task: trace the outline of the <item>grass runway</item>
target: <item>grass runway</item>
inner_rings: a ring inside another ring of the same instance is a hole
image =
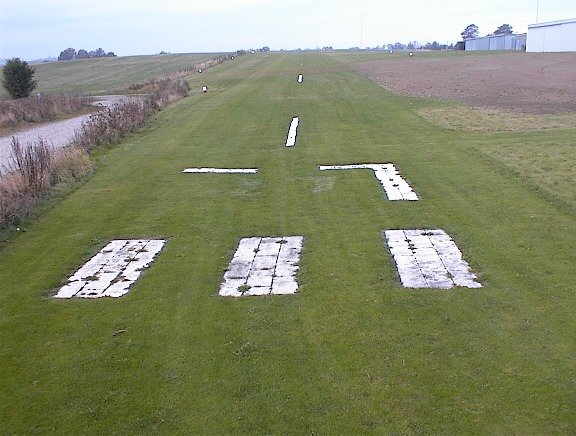
[[[501,139],[508,149],[526,143],[528,133],[473,133],[442,129],[415,115],[431,102],[394,95],[330,57],[315,53],[246,55],[191,77],[192,95],[164,109],[140,134],[130,136],[119,146],[100,153],[97,172],[82,186],[50,207],[0,252],[0,433],[382,433],[570,433],[576,431],[576,297],[574,281],[576,217],[565,203],[535,189],[539,179],[526,180],[488,152]],[[442,228],[454,239],[484,288],[442,290],[402,288],[380,233],[383,229]],[[224,298],[217,295],[222,277],[241,237],[299,235],[305,238],[298,275],[299,293],[291,296]],[[59,301],[50,297],[64,280],[111,239],[167,238],[164,249],[127,295],[118,299]],[[370,171],[319,172],[318,166],[392,162],[419,195],[419,202],[389,201]],[[258,174],[184,174],[188,167],[259,168]],[[296,146],[285,148],[286,128],[293,116],[300,117]],[[568,141],[566,132],[538,132]]]

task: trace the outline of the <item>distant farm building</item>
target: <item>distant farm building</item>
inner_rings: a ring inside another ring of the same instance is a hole
[[[464,40],[465,48],[466,51],[489,50],[514,50],[518,51],[526,49],[526,34],[504,34],[500,35],[490,35],[483,37],[473,38]]]
[[[561,52],[576,51],[576,18],[572,19],[550,22],[534,24],[528,26],[528,36],[526,50],[529,52]]]

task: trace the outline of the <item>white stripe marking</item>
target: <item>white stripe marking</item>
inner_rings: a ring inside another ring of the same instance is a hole
[[[395,261],[403,286],[411,288],[441,288],[446,289],[458,286],[473,288],[478,288],[482,287],[477,278],[471,271],[469,265],[463,259],[460,251],[453,240],[442,230],[418,229],[414,230],[388,230],[384,232],[390,251]]]
[[[289,129],[286,143],[286,147],[290,147],[295,145],[296,144],[297,136],[297,130],[299,122],[299,118],[298,117],[294,117],[291,122]]]
[[[220,174],[224,173],[229,174],[253,174],[257,173],[258,169],[251,168],[243,169],[236,169],[214,168],[188,168],[183,171],[185,173],[216,173]]]
[[[338,170],[361,169],[369,169],[373,171],[375,176],[380,182],[389,200],[393,201],[398,200],[405,200],[414,201],[418,200],[418,196],[413,190],[411,186],[403,179],[393,164],[387,163],[389,164],[359,164],[347,165],[325,166],[319,166],[319,170]]]
[[[219,296],[231,296],[236,297],[275,294],[293,294],[297,292],[298,286],[296,279],[296,274],[299,268],[299,261],[304,237],[298,236],[288,237],[262,237],[242,238],[225,274],[219,292]]]
[[[116,240],[111,242],[69,278],[69,283],[63,286],[54,297],[63,299],[75,297],[82,298],[119,297],[127,293],[130,287],[139,277],[143,269],[147,268],[157,254],[163,247],[165,240]]]

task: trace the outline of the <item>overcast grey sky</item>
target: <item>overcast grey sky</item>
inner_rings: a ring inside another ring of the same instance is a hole
[[[154,54],[163,50],[171,53],[231,51],[268,46],[275,49],[313,48],[327,46],[346,48],[357,46],[371,47],[396,42],[420,41],[457,42],[461,31],[470,23],[478,25],[482,35],[493,32],[502,23],[511,24],[516,32],[526,32],[528,23],[540,22],[576,18],[576,0],[478,0],[474,1],[422,0],[290,0],[87,0],[0,0],[0,58],[18,57],[29,60],[51,56],[55,57],[67,47],[90,50],[100,47],[120,55]]]

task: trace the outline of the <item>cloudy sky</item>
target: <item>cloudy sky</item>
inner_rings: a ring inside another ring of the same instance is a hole
[[[194,0],[0,0],[0,58],[18,57],[29,60],[51,56],[56,57],[67,47],[91,50],[101,47],[118,55],[154,54],[163,51],[178,53],[230,51],[266,46],[277,49],[312,48],[327,46],[346,48],[357,46],[371,47],[396,42],[420,41],[457,42],[461,31],[470,23],[478,25],[482,35],[493,32],[500,24],[509,23],[516,32],[526,32],[530,23],[576,18],[576,0],[478,0],[474,1],[424,0]]]

